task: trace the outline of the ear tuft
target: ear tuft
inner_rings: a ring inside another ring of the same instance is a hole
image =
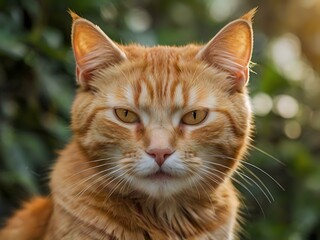
[[[81,18],[80,16],[79,16],[74,12],[70,9],[68,9],[68,13],[69,13],[73,20],[74,21]]]
[[[240,18],[241,19],[248,21],[251,25],[253,20],[253,19],[257,11],[258,7],[254,8]]]
[[[232,22],[227,25],[199,51],[196,57],[210,65],[229,73],[233,82],[231,83],[237,91],[241,90],[247,83],[249,76],[249,64],[251,59],[253,43],[252,23],[252,19],[257,9],[253,9],[241,18]]]

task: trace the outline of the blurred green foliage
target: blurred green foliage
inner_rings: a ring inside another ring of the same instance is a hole
[[[184,1],[154,0],[115,1],[107,0],[55,0],[14,0],[8,1],[0,0],[0,207],[0,224],[20,203],[31,195],[48,193],[47,183],[50,167],[57,155],[55,151],[61,149],[71,136],[69,128],[70,108],[76,87],[74,77],[74,62],[70,42],[70,33],[71,19],[66,11],[70,9],[98,24],[113,40],[123,43],[137,42],[147,45],[163,44],[178,45],[194,42],[204,42],[210,39],[224,24],[263,2],[244,0],[223,1],[219,0],[190,0]],[[255,48],[252,60],[258,64],[253,69],[257,74],[251,73],[250,87],[254,110],[258,113],[255,119],[254,146],[242,171],[250,178],[236,176],[246,187],[235,183],[244,196],[243,203],[243,214],[246,221],[241,239],[278,240],[311,240],[320,239],[320,134],[319,75],[304,58],[303,51],[295,57],[303,73],[298,80],[294,74],[286,68],[288,61],[280,62],[276,59],[296,51],[295,45],[300,40],[293,35],[281,35],[279,31],[270,29],[264,31],[265,22],[270,20],[258,17],[255,26]],[[294,46],[285,53],[286,46]],[[275,181],[282,185],[285,190],[281,189]],[[261,181],[257,180],[255,174]]]

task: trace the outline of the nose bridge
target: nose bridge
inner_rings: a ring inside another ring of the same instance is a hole
[[[167,129],[160,126],[159,126],[152,128],[149,130],[148,139],[147,149],[171,149],[173,148],[172,143],[172,135],[171,131]]]

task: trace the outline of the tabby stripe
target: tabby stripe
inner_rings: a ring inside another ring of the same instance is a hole
[[[162,69],[161,76],[162,79],[166,79],[167,77],[167,73],[166,69]],[[161,90],[162,88],[162,81],[156,81],[155,79],[156,83],[156,89]],[[162,95],[161,91],[157,91],[157,95],[158,99],[161,99],[161,95]],[[155,76],[157,76],[155,72],[156,71],[154,67],[152,75]]]
[[[236,121],[233,117],[227,110],[223,109],[214,109],[214,111],[215,111],[222,114],[226,116],[231,124],[233,132],[236,137],[243,137],[245,133],[245,129],[241,129],[236,123]]]
[[[165,96],[168,91],[169,83],[170,82],[169,79],[165,79],[165,83],[163,88],[162,89],[162,96]]]
[[[175,79],[177,79],[177,75],[176,73],[178,72],[174,71],[169,71],[170,68],[172,64],[171,62],[174,60],[171,57],[167,58],[166,66],[168,66],[168,71],[167,76],[164,80],[165,83],[162,89],[163,95],[164,96],[166,96],[169,90],[168,91],[169,85],[169,83],[173,81]],[[175,69],[175,64],[173,66]]]
[[[178,81],[181,70],[179,66],[178,65],[178,60],[177,58],[174,62],[173,69],[174,67],[173,74],[173,79],[176,80],[177,83]],[[188,91],[188,89],[186,89],[185,83],[184,85],[182,81],[181,83],[182,90],[183,96],[182,96],[184,103],[183,101],[183,106],[185,106],[187,102],[185,97]],[[175,87],[175,89],[177,85],[176,83]],[[171,98],[172,100],[172,97]]]
[[[186,85],[187,84],[183,84],[182,86],[183,94],[184,103],[183,107],[184,107],[188,104],[189,100],[190,96],[189,98],[189,91],[190,91]]]
[[[147,78],[146,75],[143,75],[142,80],[141,78],[142,84],[143,82],[146,86],[150,96],[151,101],[153,101],[155,97],[155,95],[153,87],[151,83]]]
[[[135,86],[135,90],[134,92],[136,93],[134,97],[134,103],[137,108],[139,108],[139,100],[142,90],[141,82],[138,82]],[[140,76],[140,80],[141,78],[142,73]]]
[[[134,102],[136,107],[139,108],[140,105],[139,100],[143,90],[142,86],[143,82],[147,87],[147,82],[145,74],[147,66],[145,63],[141,68],[142,68],[141,73],[139,77],[139,80],[141,81],[137,81],[135,85],[137,86],[137,90],[134,98]],[[144,55],[144,59],[143,62],[147,62],[146,59],[146,55]],[[153,98],[153,94],[150,94],[150,97]]]
[[[89,131],[90,127],[93,122],[93,120],[98,113],[102,111],[105,111],[111,108],[109,107],[104,106],[102,107],[98,107],[92,110],[88,116],[86,120],[85,124],[80,127],[76,129],[74,129],[76,134],[81,135],[79,136],[84,136]]]
[[[171,100],[175,99],[176,89],[179,83],[178,79],[176,77],[171,84],[170,89],[171,87],[171,92],[170,99],[173,99]]]

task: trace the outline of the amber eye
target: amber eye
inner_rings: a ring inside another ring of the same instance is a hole
[[[118,118],[123,122],[128,123],[135,123],[139,121],[139,118],[137,114],[129,110],[122,108],[117,108],[119,109],[115,109],[115,113]]]
[[[196,110],[189,112],[182,117],[182,123],[189,125],[195,125],[201,123],[206,117],[208,112],[205,110]]]

